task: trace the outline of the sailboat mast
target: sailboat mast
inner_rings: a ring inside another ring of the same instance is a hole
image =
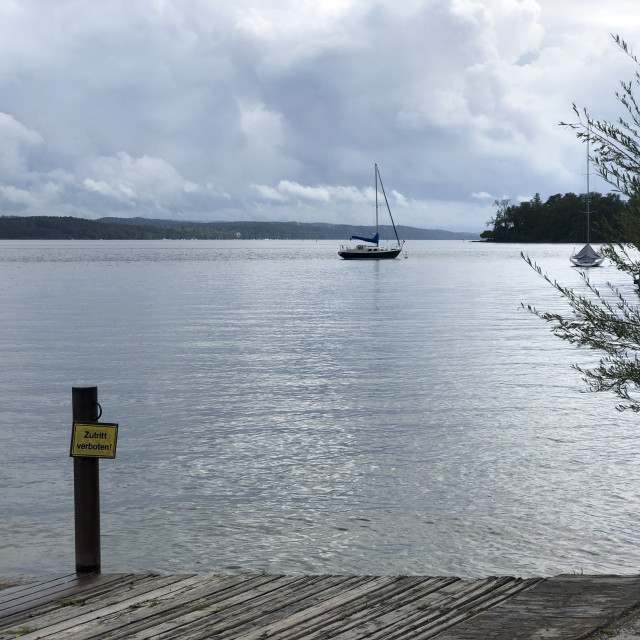
[[[589,128],[587,138],[587,192],[586,196],[587,214],[587,243],[591,242],[590,241],[590,185],[589,181],[590,177],[590,163],[589,154],[590,132]]]
[[[377,240],[376,242],[376,246],[379,246],[379,242],[378,219],[378,172],[377,163],[374,163],[375,183],[376,197],[375,201],[376,219],[376,236]]]

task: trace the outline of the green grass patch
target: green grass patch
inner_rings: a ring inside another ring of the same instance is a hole
[[[56,602],[62,606],[82,606],[86,604],[85,600],[78,601],[71,599],[58,599]]]

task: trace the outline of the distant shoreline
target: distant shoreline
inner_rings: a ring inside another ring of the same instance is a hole
[[[95,240],[134,240],[157,239],[210,240],[254,239],[291,240],[347,240],[353,235],[364,235],[372,230],[368,226],[339,225],[324,223],[272,222],[239,221],[235,222],[197,222],[136,218],[102,218],[95,220],[71,217],[43,216],[0,216],[0,239],[6,240],[17,239],[48,240],[62,239]],[[455,232],[438,229],[422,229],[398,225],[398,233],[403,240],[480,240],[480,233]],[[380,240],[395,239],[391,225],[379,227]]]

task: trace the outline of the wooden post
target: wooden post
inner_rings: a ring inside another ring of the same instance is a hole
[[[74,457],[74,504],[75,526],[75,556],[77,573],[101,572],[100,536],[99,473],[99,458]],[[77,421],[96,422],[101,412],[98,402],[98,387],[72,387],[72,398],[73,420]]]

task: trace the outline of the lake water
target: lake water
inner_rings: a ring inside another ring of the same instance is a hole
[[[546,324],[519,308],[521,302],[562,310],[562,300],[520,258],[522,248],[562,283],[581,288],[579,272],[569,266],[570,245],[505,245],[441,241],[408,242],[408,258],[382,262],[340,261],[335,242],[288,241],[154,242],[0,241],[0,577],[74,572],[73,465],[69,454],[72,386],[98,385],[103,421],[120,423],[117,459],[101,461],[102,571],[326,573],[484,576],[498,574],[526,576],[566,573],[637,573],[640,569],[640,417],[616,411],[613,395],[587,393],[572,363],[591,364],[595,356],[552,337]],[[621,279],[614,267],[605,266],[590,275],[596,282]],[[633,297],[631,283],[620,284]]]

